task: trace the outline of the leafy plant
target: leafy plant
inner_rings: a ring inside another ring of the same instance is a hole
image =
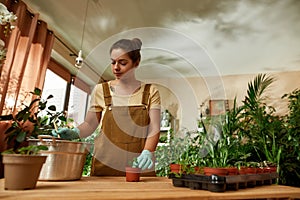
[[[94,151],[94,141],[96,136],[99,135],[100,131],[100,127],[98,127],[91,135],[85,138],[81,138],[82,142],[86,142],[86,143],[90,144],[88,153],[87,154],[85,162],[83,169],[83,171],[82,175],[85,176],[90,176],[92,161],[93,156],[92,152]]]
[[[285,159],[281,166],[281,170],[280,177],[282,177],[280,180],[282,184],[300,187],[300,150],[299,152],[300,144],[300,88],[293,91],[282,96],[282,99],[288,99],[288,104],[289,112],[284,118],[284,124],[286,128],[286,136],[282,142],[283,143],[282,152],[282,157]]]
[[[279,171],[280,161],[282,149],[280,142],[281,138],[284,137],[284,128],[282,125],[280,117],[275,115],[275,110],[272,106],[267,106],[264,94],[270,86],[274,81],[274,78],[265,74],[258,74],[253,81],[248,84],[247,96],[243,102],[243,111],[244,119],[242,125],[242,131],[245,136],[248,137],[248,141],[253,144],[257,156],[255,161],[261,161],[265,160],[274,164],[277,165]]]
[[[172,135],[170,142],[165,144],[161,146],[158,146],[155,152],[156,162],[157,160],[155,167],[157,177],[158,176],[166,176],[169,174],[170,170],[170,164],[181,164],[185,169],[188,165],[190,166],[193,160],[197,159],[194,157],[195,154],[191,152],[196,148],[192,146],[196,142],[191,138],[190,133],[186,130],[183,129],[175,134],[176,135]]]
[[[48,150],[48,147],[43,145],[28,145],[30,146],[22,147],[16,150],[12,149],[12,148],[7,150],[1,153],[4,154],[14,154],[31,155],[36,155],[42,150]]]
[[[233,166],[235,161],[235,157],[234,155],[236,152],[239,142],[238,138],[234,135],[224,131],[220,131],[222,130],[220,129],[226,125],[220,125],[215,127],[215,131],[218,136],[215,140],[214,138],[216,137],[209,136],[205,142],[205,147],[207,151],[207,155],[204,159],[206,166],[211,167],[226,167]],[[214,134],[210,134],[208,135],[212,135]]]
[[[137,157],[133,157],[135,158],[132,158],[132,160],[128,161],[128,166],[132,167],[133,168],[138,168],[138,164]]]
[[[56,112],[56,107],[53,105],[47,106],[48,100],[54,97],[50,95],[44,100],[42,100],[41,95],[42,91],[38,88],[35,88],[33,92],[31,92],[25,96],[24,101],[30,93],[30,97],[33,99],[28,106],[22,102],[22,109],[15,115],[12,114],[8,115],[1,116],[0,120],[7,120],[12,122],[11,126],[5,132],[8,145],[13,145],[13,149],[15,150],[20,147],[21,144],[25,141],[27,137],[32,137],[36,138],[39,134],[52,134],[49,130],[57,127],[57,125],[63,125],[67,121],[66,118],[62,112]],[[44,115],[41,114],[44,113]]]

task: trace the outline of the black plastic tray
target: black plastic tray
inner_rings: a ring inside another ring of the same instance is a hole
[[[265,185],[270,185],[274,183],[278,177],[278,173],[262,173],[260,174],[256,174],[234,175],[223,176],[213,175],[209,176],[197,174],[183,174],[179,176],[174,174],[170,174],[169,177],[172,181],[175,187],[186,187],[192,189],[207,190],[213,192],[224,192],[228,190],[236,190],[253,187]]]

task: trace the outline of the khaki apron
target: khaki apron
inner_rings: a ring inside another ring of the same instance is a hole
[[[150,121],[147,104],[148,106],[149,91],[150,85],[146,84],[143,92],[142,105],[132,106],[113,106],[112,97],[109,88],[108,83],[103,83],[104,99],[105,101],[106,111],[103,117],[101,133],[94,141],[94,153],[92,163],[91,175],[96,176],[125,176],[125,168],[133,158],[139,156],[144,147],[148,132],[148,126]],[[149,175],[155,175],[154,168],[153,169],[144,171]]]

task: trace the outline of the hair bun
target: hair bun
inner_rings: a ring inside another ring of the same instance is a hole
[[[137,49],[141,49],[142,43],[142,41],[138,38],[133,38],[132,41],[135,45]]]

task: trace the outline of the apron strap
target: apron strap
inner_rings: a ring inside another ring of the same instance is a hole
[[[105,105],[107,106],[111,106],[112,104],[112,99],[109,88],[108,82],[105,82],[102,84],[104,96]]]
[[[150,94],[150,88],[151,84],[146,84],[144,88],[142,100],[142,104],[144,105],[148,105],[148,102]]]

